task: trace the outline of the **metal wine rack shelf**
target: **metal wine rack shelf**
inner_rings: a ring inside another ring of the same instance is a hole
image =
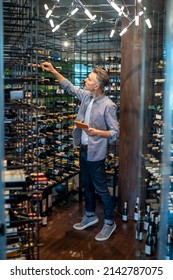
[[[63,29],[77,31],[78,27],[74,22],[65,24],[60,32],[51,33],[49,24],[42,12],[40,0],[3,1],[4,33],[4,97],[5,103],[4,107],[5,147],[4,173],[5,177],[5,206],[6,228],[6,259],[39,259],[39,249],[40,245],[39,231],[41,226],[43,213],[45,209],[48,215],[52,213],[52,205],[62,199],[67,201],[69,192],[77,191],[80,199],[82,198],[82,187],[78,183],[79,177],[78,149],[73,149],[73,138],[72,133],[74,120],[78,110],[79,104],[77,99],[66,94],[52,75],[41,70],[40,62],[47,60],[52,62],[62,73],[74,83],[81,86],[83,80],[96,64],[105,68],[110,76],[110,83],[105,92],[117,105],[119,114],[120,92],[120,78],[121,64],[120,41],[118,36],[110,40],[108,34],[110,26],[91,26],[81,38],[69,37],[69,48],[65,48],[62,43],[65,38]],[[116,195],[115,188],[117,184],[118,162],[118,142],[113,146],[109,147],[107,162],[107,174],[110,188],[113,188],[113,199]]]

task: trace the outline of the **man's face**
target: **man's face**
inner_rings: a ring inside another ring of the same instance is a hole
[[[88,75],[88,77],[84,79],[85,83],[84,85],[84,89],[91,91],[91,92],[95,90],[96,89],[96,85],[98,84],[97,80],[97,76],[96,73],[92,72]]]

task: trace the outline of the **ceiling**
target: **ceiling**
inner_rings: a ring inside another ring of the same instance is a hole
[[[41,14],[45,14],[44,5],[46,2],[50,10],[54,7],[54,9],[52,14],[52,18],[54,19],[61,20],[64,16],[65,18],[67,14],[77,3],[77,5],[79,9],[76,15],[75,16],[75,21],[84,22],[89,21],[88,17],[85,15],[84,11],[80,5],[80,2],[90,11],[92,15],[96,15],[95,23],[96,22],[102,21],[106,22],[108,21],[111,23],[115,23],[117,16],[118,18],[118,14],[111,6],[106,0],[94,0],[96,1],[88,0],[82,0],[78,2],[77,0],[64,0],[66,1],[60,0],[61,1],[53,0],[45,0],[44,2],[40,1],[40,10]],[[125,8],[125,12],[129,14],[129,10],[128,8],[132,6],[134,7],[136,2],[136,0],[116,0],[115,3],[121,8],[123,5]],[[133,3],[131,4],[128,3]]]
[[[48,5],[49,9],[54,9],[50,18],[53,19],[55,25],[61,23],[66,20],[70,12],[77,6],[79,10],[74,16],[69,17],[66,23],[68,27],[67,30],[69,29],[72,22],[74,22],[77,29],[85,28],[86,25],[93,26],[96,28],[102,26],[107,27],[107,26],[111,29],[115,28],[117,24],[119,27],[119,33],[120,31],[120,26],[121,18],[118,14],[116,10],[112,8],[112,6],[105,0],[94,0],[96,1],[88,0],[64,0],[66,1],[60,0],[45,0],[44,2],[40,1],[39,12],[40,18],[45,18],[47,12],[45,11],[44,6],[45,2]],[[115,0],[115,2],[120,8],[124,5],[124,11],[130,18],[130,9],[131,7],[135,8],[136,4],[136,0]],[[81,6],[80,3],[87,9],[91,12],[92,15],[96,15],[96,17],[92,22],[84,12],[84,10]],[[69,31],[73,33],[72,29]]]
[[[110,5],[106,0],[83,0],[79,1],[75,0],[39,0],[24,1],[22,0],[3,0],[4,8],[4,54],[5,62],[11,63],[14,60],[20,60],[22,56],[21,47],[28,40],[27,38],[32,32],[32,46],[46,49],[56,48],[63,51],[65,41],[68,41],[68,45],[69,53],[73,53],[78,50],[85,52],[88,51],[93,52],[103,52],[103,50],[110,50],[120,46],[120,38],[119,34],[121,29],[121,19],[118,14]],[[135,7],[136,0],[116,0],[115,2],[120,7],[125,6],[124,12],[130,16],[131,7]],[[68,17],[70,12],[78,2],[82,3],[93,15],[97,15],[95,19],[91,21],[84,12],[84,9],[78,4],[79,11],[73,16]],[[48,4],[49,9],[53,9],[51,17],[55,26],[64,22],[58,30],[53,33],[49,21],[46,17],[46,12],[43,4]],[[32,4],[36,6],[33,8],[34,12],[26,8],[23,14],[22,3],[26,2],[26,7]],[[77,32],[82,28],[86,29],[81,36],[76,36]],[[114,37],[110,39],[110,33],[112,29],[116,30]],[[34,15],[35,22],[32,17],[30,19],[30,13],[31,11]],[[36,23],[35,30],[31,27]],[[20,2],[21,7],[17,8]],[[29,25],[31,29],[27,29]]]
[[[52,33],[52,29],[49,22],[49,19],[52,19],[55,26],[63,23],[60,28],[54,34],[56,41],[70,41],[69,47],[70,45],[72,50],[80,48],[85,51],[94,51],[94,49],[98,50],[98,43],[100,51],[103,49],[115,48],[115,45],[120,45],[120,38],[119,34],[121,30],[121,18],[118,14],[106,0],[80,0],[82,1],[74,0],[59,1],[55,0],[45,0],[44,2],[40,1],[39,12],[39,16],[42,20],[43,24],[41,28],[44,34],[45,39],[45,28],[47,31],[48,38]],[[121,8],[123,6],[125,7],[124,12],[130,16],[130,8],[133,7],[133,10],[136,4],[136,0],[115,0],[116,4]],[[92,22],[84,12],[84,9],[80,5],[81,2],[86,9],[90,11],[92,15],[96,15],[96,17]],[[45,2],[48,5],[49,9],[53,9],[51,17],[48,19],[46,19],[46,15],[47,11],[45,11],[44,6]],[[74,8],[76,4],[79,9],[77,13],[73,16],[67,17]],[[85,29],[81,36],[77,37],[76,34],[81,28]],[[110,38],[110,34],[112,29],[117,30],[113,38]],[[51,42],[51,37],[46,43]]]

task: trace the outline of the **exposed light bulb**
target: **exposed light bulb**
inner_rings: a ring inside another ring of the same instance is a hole
[[[49,18],[51,16],[52,12],[52,10],[49,10],[46,15],[46,18]]]
[[[112,29],[110,34],[110,38],[112,38],[115,32],[115,29]]]
[[[79,10],[77,6],[73,11],[72,9],[71,16],[73,15]]]
[[[138,15],[141,16],[144,14],[143,10],[142,12],[141,10]]]
[[[119,13],[119,16],[122,16],[124,12],[124,6],[122,6]]]
[[[60,28],[60,25],[56,25],[52,30],[52,32],[54,32]]]
[[[116,3],[110,0],[107,0],[112,7],[119,13],[121,12],[121,10]]]
[[[67,48],[69,44],[66,40],[64,43],[65,48],[66,46]]]
[[[49,10],[48,5],[46,4],[44,4],[45,11]]]
[[[50,18],[49,22],[52,28],[55,26],[54,23],[55,22],[51,19]]]
[[[93,16],[88,9],[85,9],[84,11],[87,16],[92,20],[96,18],[96,15]]]
[[[84,29],[80,29],[76,35],[79,36],[83,33]]]
[[[148,28],[152,28],[152,26],[149,18],[148,17],[145,21],[148,27]]]
[[[139,26],[139,15],[135,16],[135,25],[138,26]]]
[[[127,32],[127,28],[124,28],[120,33],[119,35],[121,36],[125,34]]]

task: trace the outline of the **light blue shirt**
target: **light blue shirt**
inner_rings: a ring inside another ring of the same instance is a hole
[[[91,101],[88,106],[86,110],[84,122],[85,123],[88,125],[89,125],[91,110],[93,103],[94,99],[91,99]],[[81,142],[83,145],[88,145],[88,134],[83,130],[82,129]]]
[[[111,143],[117,139],[119,135],[119,124],[117,120],[116,110],[116,106],[110,98],[109,98],[103,93],[102,95],[94,99],[90,114],[89,125],[90,127],[101,130],[109,131],[110,135],[109,139],[98,136],[88,136],[88,146],[87,161],[97,161],[105,159],[107,152],[108,143]],[[81,102],[76,119],[76,120],[84,123],[86,110],[92,98],[92,96],[90,92],[72,84],[67,78],[66,80],[61,83],[61,87],[65,90],[70,94],[77,97]],[[78,128],[74,125],[73,137],[74,135],[74,146],[80,146],[81,142],[82,129]]]

